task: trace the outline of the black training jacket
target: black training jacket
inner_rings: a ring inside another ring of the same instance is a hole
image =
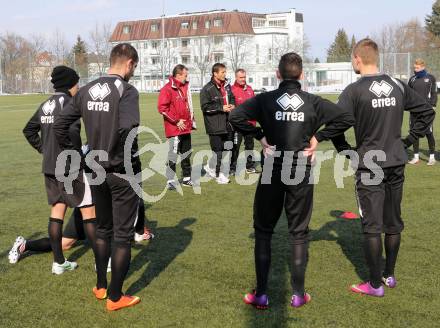
[[[228,113],[223,111],[224,102],[222,94],[215,82],[211,79],[202,89],[200,93],[200,99],[201,109],[203,113],[206,133],[210,135],[219,135],[228,133],[231,129],[228,123]],[[235,98],[231,90],[231,86],[227,80],[224,88],[227,94],[229,104],[235,105]]]
[[[250,99],[231,112],[229,119],[234,128],[246,134],[253,133],[258,140],[265,136],[269,144],[276,146],[276,150],[283,151],[301,151],[308,147],[310,139],[314,136],[320,141],[327,140],[344,132],[355,123],[352,114],[328,100],[301,90],[301,85],[298,81],[287,80],[282,82],[277,90],[260,94]],[[247,121],[256,120],[261,127],[255,127]],[[323,129],[319,130],[324,125]]]
[[[104,150],[108,155],[108,160],[96,160],[107,172],[112,172],[125,173],[124,162],[124,146],[127,136],[132,129],[139,126],[140,121],[139,104],[139,94],[135,87],[126,82],[119,75],[105,75],[81,88],[70,104],[65,109],[59,117],[55,120],[54,129],[55,134],[60,144],[64,148],[69,148],[69,146],[66,130],[73,122],[82,117],[84,124],[89,147],[93,150]],[[133,155],[138,151],[137,137],[131,147],[131,155]],[[140,166],[139,157],[131,156],[132,164],[136,166]]]
[[[71,95],[61,92],[57,92],[47,100],[41,104],[33,116],[28,122],[23,130],[25,136],[30,145],[43,155],[42,168],[42,173],[50,175],[55,175],[55,169],[58,156],[62,151],[54,134],[53,127],[55,119],[62,113],[72,100]],[[80,120],[75,120],[72,125],[66,128],[65,134],[67,143],[73,148],[78,150],[81,148],[80,125]]]
[[[386,153],[386,161],[380,161],[376,164],[384,168],[404,165],[407,161],[407,155],[405,149],[429,131],[429,127],[435,116],[435,112],[430,104],[406,84],[385,74],[365,75],[357,81],[351,84],[343,91],[339,98],[338,105],[354,114],[356,123],[354,127],[357,146],[355,146],[360,158],[359,168],[366,168],[363,160],[364,156],[368,151],[381,150]],[[401,139],[401,130],[404,111],[409,111],[414,118],[415,122],[408,137]],[[350,148],[343,135],[332,140],[338,150]]]
[[[430,104],[435,108],[437,104],[437,89],[436,80],[434,76],[428,73],[425,77],[418,78],[415,75],[411,77],[408,83],[409,87],[416,91],[420,95]]]

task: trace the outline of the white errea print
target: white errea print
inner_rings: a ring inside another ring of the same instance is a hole
[[[49,100],[43,105],[42,110],[45,116],[53,115],[52,114],[56,106],[56,104],[55,100]]]
[[[393,87],[388,83],[386,81],[382,80],[380,83],[376,81],[373,82],[369,89],[372,93],[374,93],[377,97],[381,97],[384,96],[389,97],[392,91],[393,91]]]
[[[300,98],[298,94],[295,94],[291,96],[289,94],[285,93],[281,96],[281,97],[277,99],[277,103],[285,110],[289,109],[289,108],[295,111],[299,109],[300,107],[304,105],[304,101]]]
[[[107,96],[111,94],[111,91],[107,83],[104,83],[102,86],[99,82],[89,89],[89,93],[93,100],[95,101],[99,99],[101,101],[103,101]]]

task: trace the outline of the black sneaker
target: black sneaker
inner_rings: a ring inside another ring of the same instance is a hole
[[[167,182],[167,189],[170,191],[175,191],[176,189],[175,183],[173,182]]]
[[[190,179],[186,180],[184,180],[182,181],[182,185],[188,187],[193,187],[194,185],[193,181]]]

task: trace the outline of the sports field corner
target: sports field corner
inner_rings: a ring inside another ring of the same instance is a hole
[[[70,259],[77,260],[79,267],[76,271],[58,276],[51,275],[52,254],[37,254],[26,257],[13,266],[7,262],[8,251],[17,235],[32,238],[47,236],[48,209],[41,170],[41,158],[27,143],[22,134],[24,125],[46,95],[0,96],[1,172],[0,225],[0,327],[436,327],[440,319],[440,291],[438,245],[440,235],[438,197],[440,166],[428,167],[425,161],[416,166],[407,166],[402,208],[405,225],[396,273],[399,284],[398,288],[386,291],[385,297],[379,299],[364,297],[349,292],[348,286],[366,278],[366,270],[360,241],[362,237],[359,220],[347,221],[334,218],[331,212],[340,210],[357,212],[352,177],[344,178],[345,189],[337,189],[333,177],[334,161],[324,161],[319,183],[315,189],[310,250],[305,289],[312,295],[312,303],[300,309],[290,309],[289,250],[285,220],[281,218],[273,242],[272,267],[268,292],[271,306],[268,311],[259,311],[244,305],[242,295],[254,287],[252,208],[255,185],[241,186],[233,181],[229,185],[219,186],[213,181],[202,184],[201,195],[196,194],[189,188],[183,189],[183,196],[169,191],[158,203],[145,203],[148,225],[158,237],[132,249],[132,264],[123,289],[143,299],[139,306],[108,314],[103,303],[95,300],[91,291],[95,281],[92,252],[86,244],[80,243],[65,255]],[[162,120],[156,109],[157,94],[141,94],[141,125],[151,128],[164,138]],[[193,150],[208,149],[208,139],[204,131],[198,96],[194,96],[195,113],[199,128],[193,135]],[[144,182],[144,190],[151,194],[160,194],[167,180],[157,174]],[[141,135],[140,147],[155,140],[146,135]],[[145,153],[142,157],[143,167],[148,165],[151,154]],[[319,150],[332,149],[331,143],[326,142],[319,145]],[[408,129],[406,116],[402,131],[405,136]],[[440,122],[437,118],[434,130],[440,131]],[[426,149],[425,140],[421,142],[422,151]],[[326,96],[334,101],[337,96]]]

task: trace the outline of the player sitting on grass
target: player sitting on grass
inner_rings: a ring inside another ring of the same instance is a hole
[[[49,237],[47,237],[36,240],[27,240],[22,236],[18,236],[15,241],[9,253],[8,257],[10,264],[16,264],[26,252],[51,252],[52,250]],[[86,239],[83,224],[83,219],[79,209],[75,208],[63,231],[62,242],[62,247],[63,251],[71,249],[77,241],[81,241]],[[136,226],[135,240],[137,243],[154,238],[154,234],[145,226],[145,221],[144,206],[139,206],[139,217]],[[110,260],[107,272],[111,271]]]
[[[70,102],[72,98],[78,91],[78,85],[79,77],[73,69],[65,66],[56,66],[50,76],[56,93],[41,105],[26,125],[23,132],[28,141],[43,157],[42,169],[44,176],[48,201],[51,208],[48,231],[50,243],[54,259],[51,272],[58,275],[77,268],[77,263],[67,261],[63,255],[62,242],[62,227],[67,206],[80,208],[84,221],[84,230],[94,250],[96,231],[96,224],[95,209],[92,202],[90,187],[83,172],[80,172],[79,177],[73,184],[73,194],[67,194],[63,184],[54,176],[58,157],[62,151],[55,137],[52,127],[56,118]],[[68,132],[70,142],[77,149],[81,149],[80,122],[78,119],[70,128]]]

